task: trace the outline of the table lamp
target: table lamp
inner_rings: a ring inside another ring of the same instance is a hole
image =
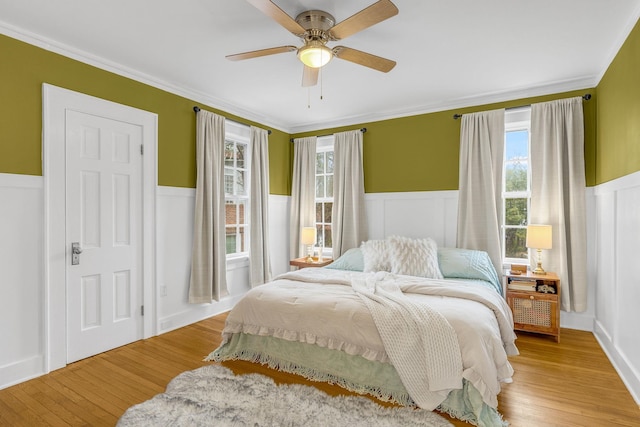
[[[527,226],[526,245],[528,248],[537,249],[537,266],[533,272],[535,274],[546,274],[545,270],[542,268],[541,257],[541,249],[552,249],[552,229],[551,225],[532,224]]]
[[[306,246],[308,255],[305,261],[309,263],[313,262],[312,253],[313,255],[313,246],[316,241],[316,227],[303,227],[302,229],[301,238],[302,244]]]

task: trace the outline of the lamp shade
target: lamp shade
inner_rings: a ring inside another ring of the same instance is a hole
[[[314,245],[316,241],[316,228],[314,227],[303,227],[302,230],[301,236],[301,240],[303,245]]]
[[[552,226],[550,225],[531,224],[527,226],[526,245],[528,248],[539,249],[552,249]]]
[[[333,52],[327,47],[320,42],[312,41],[299,49],[297,54],[300,60],[307,66],[313,68],[319,68],[327,64],[333,56]]]

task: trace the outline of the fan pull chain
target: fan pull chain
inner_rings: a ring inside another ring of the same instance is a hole
[[[321,67],[319,71],[320,77],[320,100],[323,100],[323,67]]]

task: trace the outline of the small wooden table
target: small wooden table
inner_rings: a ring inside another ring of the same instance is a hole
[[[323,258],[323,261],[319,262],[317,257],[313,257],[313,262],[306,262],[307,257],[295,258],[297,259],[290,260],[290,265],[297,267],[300,269],[304,268],[317,267],[323,267],[332,263],[334,259],[328,258]]]
[[[506,274],[506,295],[508,304],[513,312],[514,324],[514,329],[518,330],[554,336],[556,342],[560,342],[560,301],[561,287],[560,280],[555,273],[537,274],[527,272],[520,275]],[[531,290],[526,288],[532,286]]]

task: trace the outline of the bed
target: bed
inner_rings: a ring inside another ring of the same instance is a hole
[[[497,410],[497,398],[501,384],[511,382],[513,370],[506,356],[518,354],[511,313],[503,297],[500,282],[487,254],[481,251],[452,248],[437,248],[432,239],[415,239],[393,236],[387,239],[364,242],[360,248],[351,249],[329,266],[322,268],[307,268],[286,273],[267,284],[252,289],[240,300],[227,317],[221,345],[206,358],[212,361],[243,360],[264,364],[274,369],[297,374],[312,380],[333,383],[358,393],[371,395],[381,400],[442,411],[454,417],[482,427],[507,425]]]

